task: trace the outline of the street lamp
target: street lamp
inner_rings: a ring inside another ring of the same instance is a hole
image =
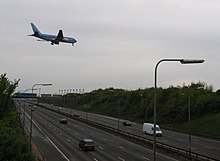
[[[32,87],[32,92],[33,94],[34,87],[37,86],[49,86],[53,84],[49,83],[51,84],[47,83],[44,83],[40,84],[34,84]]]
[[[189,147],[189,155],[191,155],[191,98],[192,94],[190,93],[193,91],[189,90],[188,93],[188,99],[187,97],[188,101],[188,133]],[[198,87],[195,89],[200,89],[204,87]],[[181,93],[181,95],[186,95],[183,93]]]
[[[154,114],[153,118],[154,126],[153,144],[153,161],[156,161],[156,97],[157,81],[157,69],[160,63],[166,61],[178,61],[182,64],[191,64],[202,63],[205,61],[202,59],[162,59],[156,64],[155,69],[155,80],[154,84],[155,82],[154,95]]]
[[[28,91],[32,90],[32,89],[25,89],[25,93]],[[33,90],[37,90],[38,89],[34,89]],[[33,93],[33,92],[32,91],[32,93]]]
[[[30,132],[30,150],[31,148],[32,144],[31,146],[32,134],[32,105],[31,107],[31,119]],[[48,83],[44,83],[42,84],[34,84],[32,87],[32,92],[33,94],[34,87],[37,86],[48,86],[53,85]]]

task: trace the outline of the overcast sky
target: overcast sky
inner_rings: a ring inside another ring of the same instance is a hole
[[[215,90],[220,89],[220,76],[219,72],[220,50],[220,0],[61,0],[0,0],[0,74],[6,73],[10,80],[21,79],[18,90],[22,92],[37,83],[52,83],[53,85],[49,87],[39,87],[42,93],[57,93],[61,90],[74,89],[85,89],[85,91],[90,91],[95,89],[112,87],[116,88],[133,89],[154,87],[154,69],[156,64],[160,59],[167,58],[182,58],[205,59],[204,64],[183,65],[178,62],[163,62],[158,69],[158,86],[166,88],[171,85],[175,86],[200,81],[205,82],[213,86]],[[37,38],[26,36],[32,34],[31,21],[35,24],[41,32],[56,35],[59,29],[63,30],[65,36],[70,36],[75,38],[78,42],[73,46],[69,44],[52,45],[48,42],[37,41]]]

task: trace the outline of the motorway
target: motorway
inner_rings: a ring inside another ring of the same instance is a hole
[[[72,161],[148,161],[152,160],[153,152],[148,149],[115,136],[92,127],[69,118],[67,124],[60,124],[60,118],[63,118],[64,116],[38,106],[32,113],[33,123],[33,139],[36,143],[44,157],[48,161],[61,161],[65,160]],[[88,138],[93,140],[96,145],[96,151],[87,152],[79,150],[78,145],[79,141],[84,138]],[[30,126],[31,107],[34,107],[23,101],[20,105],[21,118],[27,117],[25,122],[28,127]],[[157,153],[157,161],[174,161],[175,159],[169,157],[159,153]],[[25,116],[24,113],[24,107],[26,107],[25,110]],[[15,104],[18,106],[18,103]]]
[[[220,141],[213,140],[205,138],[194,136],[192,134],[191,139],[191,151],[200,154],[213,158],[217,160],[220,158]],[[157,137],[157,141],[180,148],[187,150],[189,149],[189,136],[186,134],[165,130],[161,130],[163,131],[163,136],[161,137]],[[62,112],[68,113],[72,115],[77,112],[80,116],[80,117],[106,125],[116,128],[118,128],[118,119],[116,118],[101,115],[92,113],[87,113],[85,112],[67,108],[62,108]],[[119,129],[131,133],[151,139],[154,137],[144,134],[142,131],[142,125],[134,123],[132,126],[123,126],[122,123],[123,120],[120,120]],[[44,105],[45,107],[56,110],[60,110],[58,106],[50,105]]]

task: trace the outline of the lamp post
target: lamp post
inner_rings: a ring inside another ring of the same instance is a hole
[[[154,84],[155,82],[154,95],[154,111],[153,120],[154,126],[153,130],[154,128],[153,141],[153,161],[156,161],[156,97],[157,81],[157,69],[160,63],[166,61],[172,61],[170,62],[176,61],[181,63],[182,64],[191,64],[202,63],[205,61],[202,59],[162,59],[156,64],[155,69],[155,80]]]
[[[188,129],[189,143],[189,155],[191,155],[191,99],[189,94],[188,97]]]
[[[25,89],[25,94],[27,91],[34,90],[38,90],[36,89]],[[32,93],[33,93],[33,92],[32,91]]]
[[[34,87],[37,86],[49,86],[53,84],[49,83],[51,84],[47,83],[44,83],[40,84],[34,84],[32,87],[32,92],[33,94]]]
[[[191,155],[191,96],[193,96],[193,94],[191,94],[192,90],[189,90],[188,93],[188,99],[187,97],[188,101],[188,105],[187,103],[188,109],[188,134],[189,148],[189,155]],[[195,89],[200,89],[204,87],[198,87]],[[180,94],[184,95],[186,94],[182,93]]]
[[[32,144],[31,146],[32,134],[32,105],[31,107],[31,116],[30,129],[30,150],[31,148]],[[45,83],[41,83],[43,84],[34,84],[32,87],[32,92],[33,94],[34,87],[37,86],[49,86],[53,84]]]
[[[32,120],[33,122],[32,117],[32,109],[33,111],[32,107],[33,108],[31,104],[31,118],[30,131],[30,151],[32,147],[31,139],[32,141]]]
[[[189,148],[189,155],[191,155],[191,98],[190,93],[188,93],[187,100],[188,103],[187,104],[188,108],[187,106],[188,110],[188,134]],[[180,93],[182,95],[186,95],[184,93]]]

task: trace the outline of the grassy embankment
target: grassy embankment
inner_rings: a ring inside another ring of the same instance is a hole
[[[219,139],[220,139],[220,113],[216,113],[218,114],[212,114],[205,116],[201,117],[191,121],[191,130],[193,134],[206,136],[211,137],[215,137]],[[173,123],[175,124],[171,124],[165,125],[168,127],[172,129],[174,129],[178,131],[187,133],[188,129],[188,122],[186,122],[184,123],[179,124]]]

